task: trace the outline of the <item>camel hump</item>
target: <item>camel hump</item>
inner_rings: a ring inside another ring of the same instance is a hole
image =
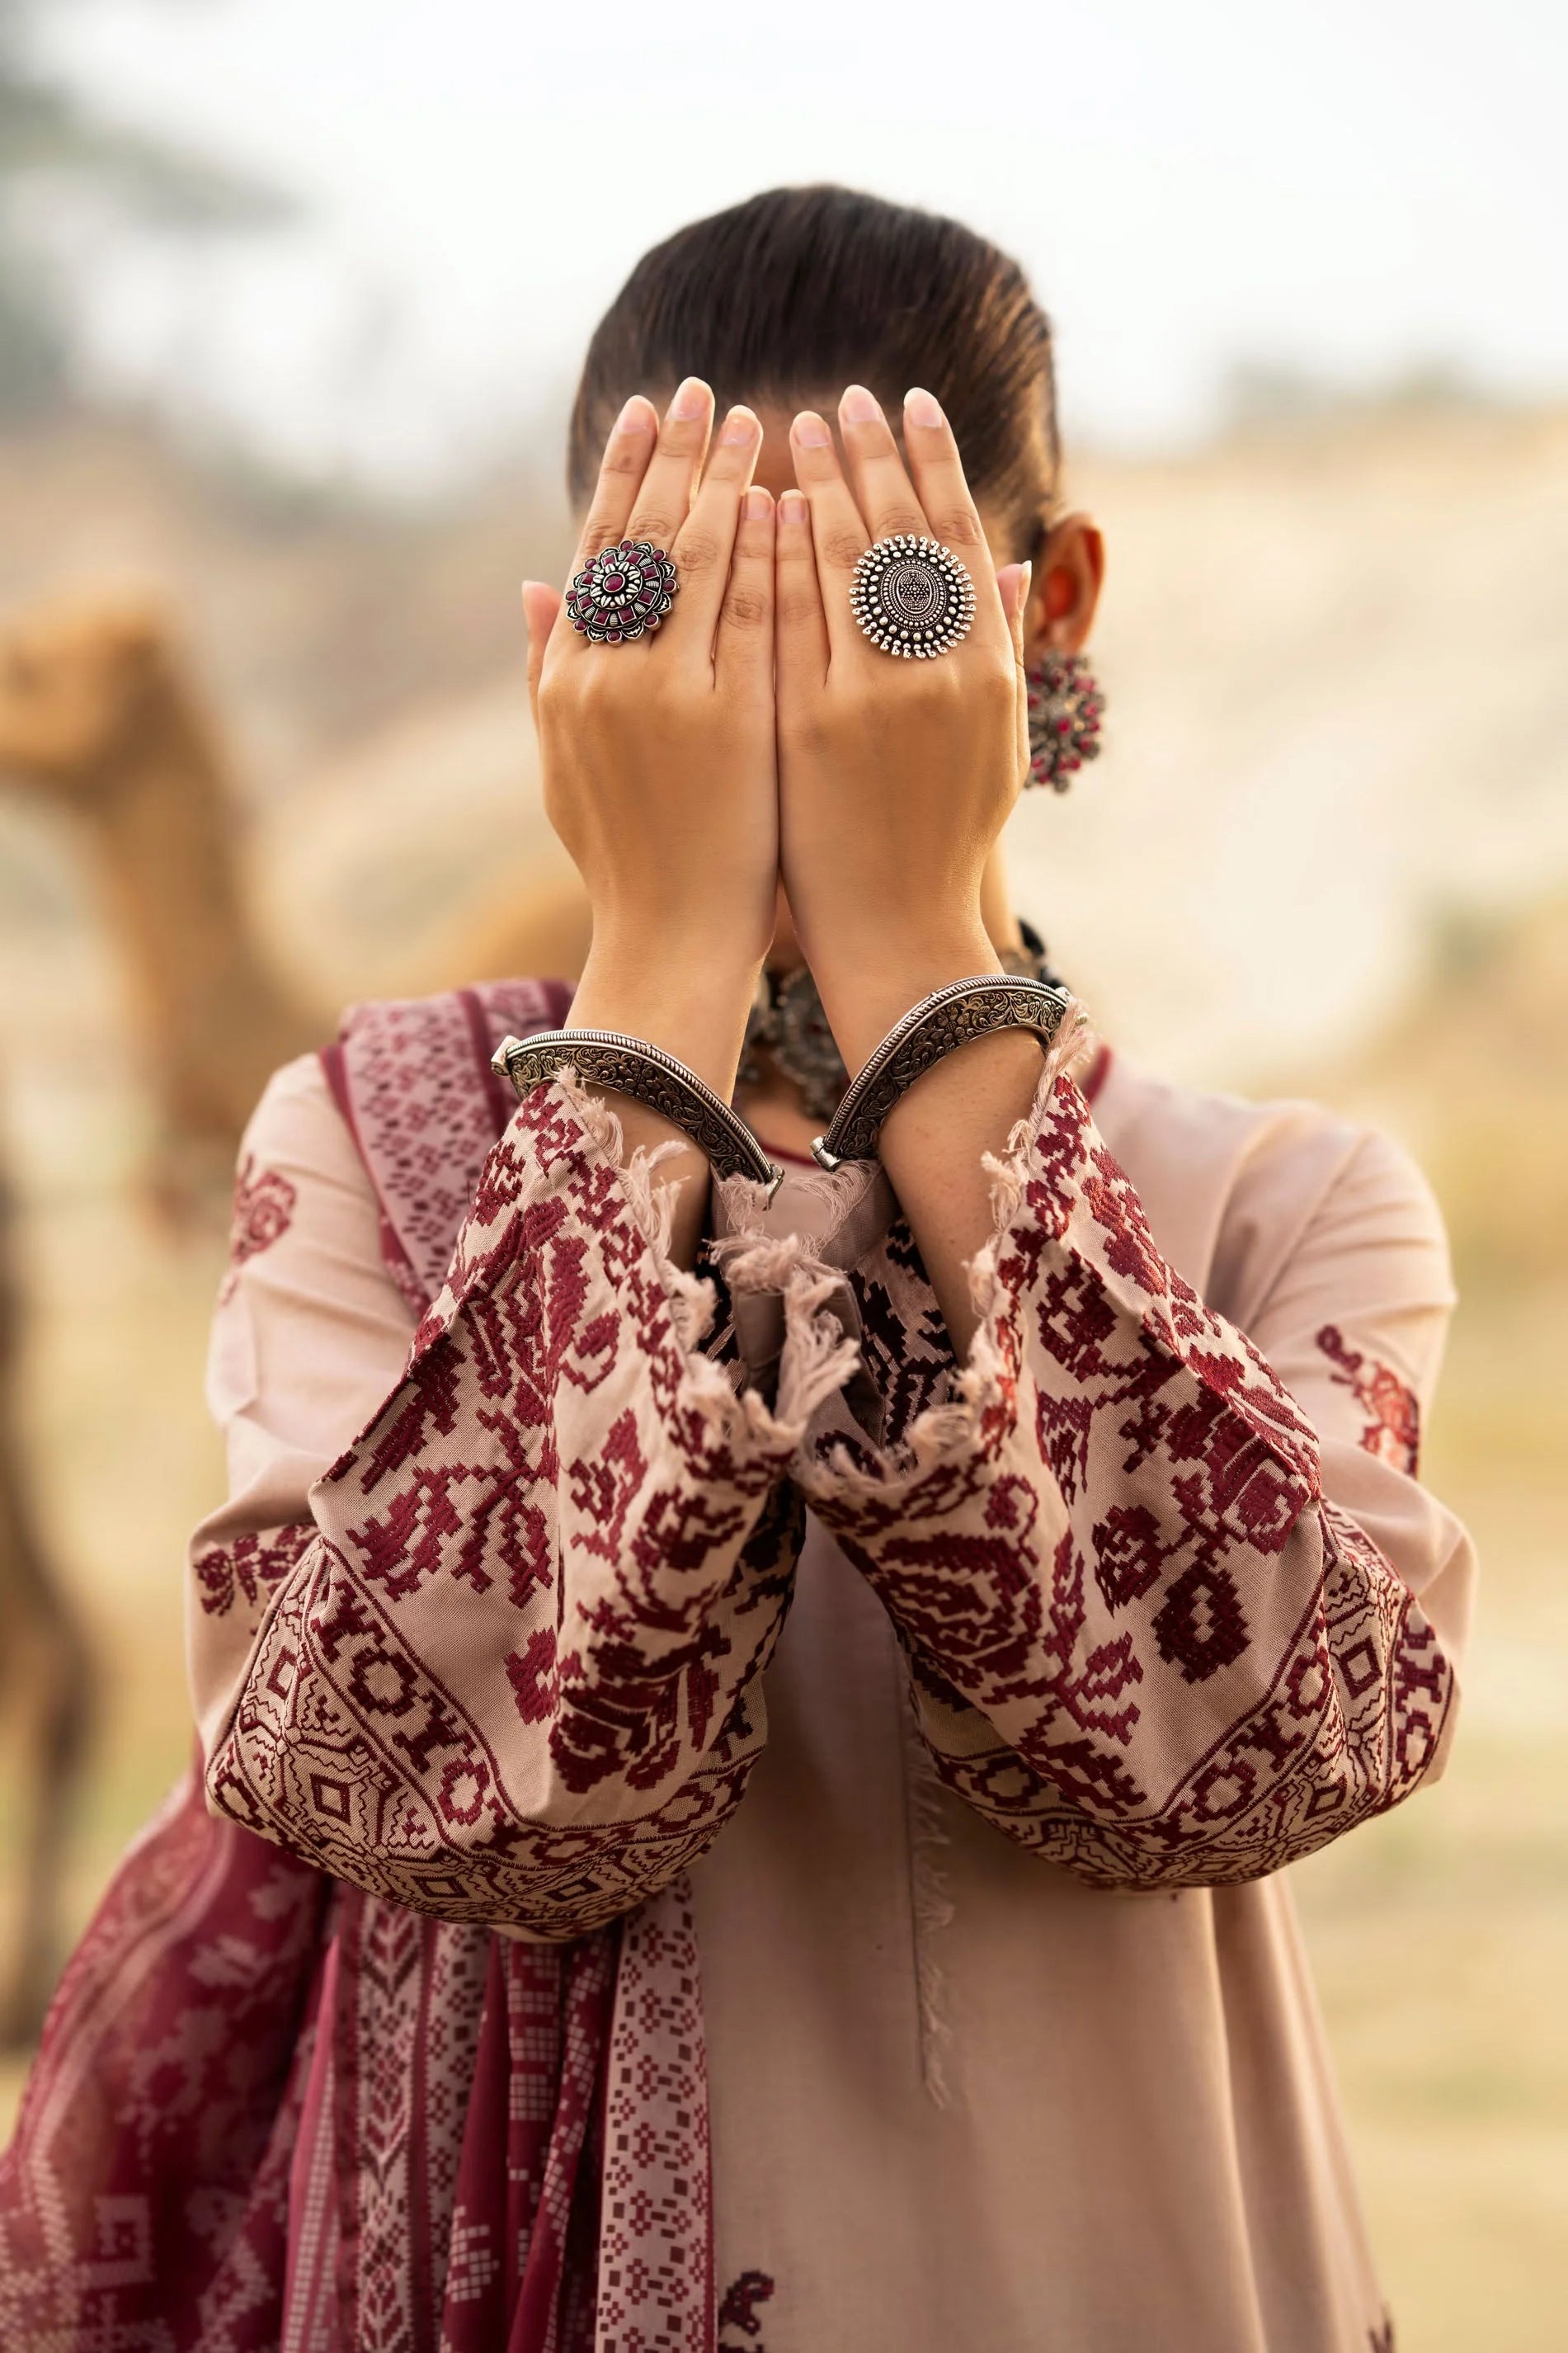
[[[515,1102],[510,1085],[490,1069],[490,1058],[504,1035],[525,1035],[563,1023],[571,1002],[571,984],[558,980],[512,979],[479,984],[421,998],[382,1000],[351,1008],[336,1039],[321,1055],[325,1076],[364,1163],[381,1208],[382,1247],[386,1264],[415,1311],[421,1314],[439,1289],[488,1153],[506,1125]]]

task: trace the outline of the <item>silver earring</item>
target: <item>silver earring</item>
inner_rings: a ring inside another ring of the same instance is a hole
[[[1079,768],[1099,755],[1105,697],[1083,656],[1047,653],[1026,669],[1030,767],[1028,783],[1066,792]]]

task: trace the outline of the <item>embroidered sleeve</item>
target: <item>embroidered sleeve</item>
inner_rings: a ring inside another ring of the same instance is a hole
[[[639,1162],[622,1171],[616,1125],[603,1107],[556,1083],[530,1095],[489,1157],[441,1293],[415,1335],[403,1375],[286,1525],[258,1525],[256,1511],[221,1515],[194,1556],[193,1651],[212,1807],[336,1875],[416,1909],[561,1938],[586,1933],[659,1889],[708,1844],[740,1795],[764,1735],[759,1676],[777,1636],[798,1544],[799,1500],[783,1475],[815,1399],[847,1373],[847,1352],[826,1346],[782,1382],[772,1410],[702,1352],[713,1288],[675,1270],[666,1252],[669,1197]],[[304,1270],[279,1243],[267,1279],[300,1284]],[[294,1234],[310,1222],[310,1202],[300,1178]]]
[[[972,1271],[983,1326],[947,1399],[926,1405],[885,1448],[815,1437],[797,1472],[808,1499],[884,1599],[907,1651],[921,1725],[945,1781],[1011,1838],[1103,1885],[1203,1884],[1262,1876],[1398,1800],[1440,1767],[1455,1711],[1454,1647],[1470,1563],[1464,1535],[1411,1479],[1419,1409],[1402,1355],[1415,1320],[1442,1319],[1446,1277],[1416,1314],[1426,1260],[1411,1250],[1409,1187],[1328,1205],[1299,1244],[1248,1337],[1212,1312],[1161,1257],[1136,1195],[1069,1077],[1053,1076],[997,1168],[998,1231]]]

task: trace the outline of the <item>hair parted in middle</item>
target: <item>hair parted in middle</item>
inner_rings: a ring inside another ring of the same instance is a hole
[[[917,384],[933,392],[948,413],[973,490],[1009,519],[1020,558],[1033,552],[1055,495],[1059,460],[1050,324],[1018,264],[974,231],[953,220],[836,185],[773,189],[684,227],[643,256],[596,328],[588,349],[571,417],[568,480],[574,502],[586,501],[614,416],[631,393],[668,394],[689,374],[705,378],[721,407],[737,401],[794,403],[835,398],[847,382],[866,383],[897,421],[904,392]]]

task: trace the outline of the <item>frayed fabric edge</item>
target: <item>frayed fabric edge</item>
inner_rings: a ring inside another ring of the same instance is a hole
[[[816,1462],[800,1466],[797,1474],[809,1499],[833,1489],[863,1500],[895,1501],[945,1459],[973,1447],[981,1416],[998,1406],[1012,1410],[1000,1326],[1010,1303],[998,1271],[1002,1246],[1025,1198],[1030,1155],[1058,1081],[1087,1068],[1099,1046],[1092,1027],[1074,1003],[1051,1045],[1028,1111],[1015,1123],[1000,1153],[982,1155],[982,1167],[991,1180],[992,1234],[967,1265],[970,1294],[979,1323],[951,1398],[921,1413],[879,1470],[866,1471],[840,1443]]]
[[[798,1445],[816,1409],[852,1377],[859,1362],[858,1340],[846,1332],[826,1303],[842,1284],[843,1278],[822,1261],[809,1240],[795,1234],[768,1235],[760,1230],[761,1190],[751,1187],[757,1198],[757,1213],[713,1244],[732,1292],[774,1293],[782,1299],[785,1330],[773,1413],[776,1425],[795,1430]],[[726,1202],[731,1215],[741,1204]]]
[[[673,1139],[625,1155],[624,1125],[608,1104],[584,1086],[574,1069],[566,1064],[553,1076],[591,1142],[617,1166],[630,1214],[655,1259],[671,1309],[674,1335],[682,1353],[691,1400],[708,1418],[722,1422],[741,1421],[754,1440],[787,1457],[800,1443],[812,1412],[852,1375],[858,1353],[821,1305],[835,1279],[805,1252],[762,1233],[761,1220],[767,1198],[765,1188],[742,1176],[713,1181],[731,1231],[713,1245],[731,1288],[780,1292],[785,1314],[786,1360],[773,1409],[752,1389],[737,1393],[721,1367],[699,1353],[713,1326],[717,1301],[713,1282],[677,1266],[670,1254],[670,1236],[684,1176],[656,1182],[657,1169],[682,1149]]]

